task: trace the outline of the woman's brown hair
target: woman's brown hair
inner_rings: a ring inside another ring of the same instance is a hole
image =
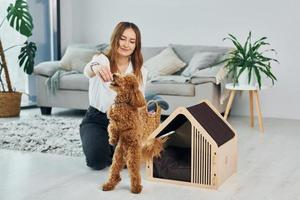
[[[107,54],[107,56],[110,60],[110,64],[111,72],[114,73],[118,71],[116,60],[117,56],[117,50],[119,46],[119,41],[124,31],[129,28],[133,29],[136,35],[136,45],[134,50],[130,58],[133,68],[133,72],[139,81],[140,85],[142,83],[143,79],[141,71],[141,68],[143,64],[143,58],[141,52],[141,36],[139,28],[133,23],[127,22],[120,22],[115,28],[112,34],[110,41],[110,48]]]

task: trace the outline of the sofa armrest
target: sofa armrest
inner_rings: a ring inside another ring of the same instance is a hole
[[[50,77],[51,76],[60,68],[61,68],[60,61],[49,61],[45,62],[42,62],[36,66],[34,68],[34,74],[37,75],[41,75]]]

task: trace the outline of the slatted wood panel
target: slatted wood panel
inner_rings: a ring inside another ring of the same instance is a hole
[[[192,129],[192,157],[191,178],[191,182],[194,183],[205,185],[212,185],[212,145],[208,142],[200,131],[193,126]]]

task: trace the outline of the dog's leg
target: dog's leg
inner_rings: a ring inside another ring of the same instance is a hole
[[[125,164],[124,157],[124,153],[122,145],[119,142],[116,148],[114,155],[112,164],[110,168],[110,173],[108,181],[102,186],[102,190],[105,191],[113,190],[116,185],[121,181],[120,172],[124,166]]]
[[[109,139],[109,144],[114,145],[116,145],[118,143],[119,139],[119,133],[117,129],[113,127],[115,127],[115,126],[111,124],[110,123],[108,127]]]
[[[142,190],[141,180],[140,169],[141,149],[139,146],[131,146],[128,148],[127,155],[127,165],[131,179],[131,192],[134,193],[140,193]]]

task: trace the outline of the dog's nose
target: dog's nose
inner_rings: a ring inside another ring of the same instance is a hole
[[[115,79],[121,76],[120,75],[119,73],[118,73],[113,73],[113,79]]]

